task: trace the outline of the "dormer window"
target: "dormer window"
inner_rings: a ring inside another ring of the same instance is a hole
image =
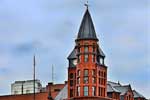
[[[99,61],[101,65],[102,63],[103,65],[103,58],[100,57]]]
[[[77,65],[77,59],[74,59],[73,62],[74,65]]]

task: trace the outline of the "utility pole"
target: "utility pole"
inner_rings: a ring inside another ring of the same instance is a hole
[[[34,54],[33,61],[33,100],[35,100],[35,71],[36,61],[35,56]]]
[[[54,68],[52,63],[52,82],[54,82]]]

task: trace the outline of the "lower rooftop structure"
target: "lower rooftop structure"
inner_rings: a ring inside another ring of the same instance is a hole
[[[27,94],[33,93],[33,86],[34,80],[28,80],[24,81],[16,81],[12,84],[11,85],[11,93],[12,95]],[[41,91],[42,87],[41,82],[39,80],[35,80],[35,93],[39,93]]]
[[[129,85],[123,85],[119,83],[110,81],[107,81],[107,97],[97,97],[87,96],[75,97],[74,99],[70,99],[66,98],[68,97],[68,85],[66,81],[64,84],[59,84],[47,83],[49,84],[45,87],[42,87],[40,92],[36,93],[35,94],[36,100],[148,100],[145,97],[135,90],[132,90],[131,86]],[[33,93],[28,93],[23,94],[15,94],[0,96],[0,100],[33,100]]]

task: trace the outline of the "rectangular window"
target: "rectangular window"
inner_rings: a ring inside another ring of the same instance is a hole
[[[101,65],[102,63],[103,65],[103,58],[98,59],[101,61],[99,61]]]
[[[84,86],[84,96],[88,96],[88,86]]]
[[[84,71],[84,76],[88,76],[88,70],[86,68]]]
[[[92,89],[92,96],[95,96],[96,94],[96,87],[93,86]]]
[[[92,55],[92,62],[95,62],[95,55]]]
[[[88,62],[88,55],[86,53],[84,56],[84,62]]]
[[[88,77],[84,77],[84,84],[87,84],[88,82]]]
[[[101,85],[103,85],[103,79],[101,77]]]
[[[30,92],[30,90],[26,90],[26,93],[29,94]]]
[[[102,88],[100,88],[100,96],[102,96]]]
[[[100,92],[100,86],[99,89],[99,97],[100,95],[101,90]]]
[[[85,46],[84,48],[84,52],[87,53],[88,51],[88,46]]]
[[[78,53],[80,53],[80,46],[78,49]]]
[[[78,63],[82,62],[81,61],[81,55],[79,55],[78,58]]]
[[[93,84],[96,83],[96,78],[94,77],[92,77],[92,82]]]
[[[80,70],[78,70],[78,76],[80,76]]]
[[[77,78],[77,84],[80,84],[80,78]]]
[[[93,52],[95,52],[95,46],[93,46]]]
[[[104,77],[106,77],[106,72],[104,72]]]
[[[105,78],[104,80],[104,86],[106,83]]]
[[[103,89],[104,91],[104,97],[105,95],[105,88]]]
[[[73,80],[70,80],[70,86],[73,86]]]
[[[70,73],[70,79],[74,78],[73,77],[73,73]]]
[[[77,96],[80,96],[80,87],[77,87]]]
[[[92,76],[95,76],[96,75],[95,70],[94,68],[92,71]]]
[[[73,89],[70,89],[70,97],[73,97]]]

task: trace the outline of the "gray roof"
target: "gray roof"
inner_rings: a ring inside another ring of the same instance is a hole
[[[107,84],[109,84],[114,87],[115,86],[121,86],[121,85],[118,81],[118,83],[110,81],[107,81]]]
[[[77,58],[76,53],[75,47],[68,57],[68,59],[76,59]]]
[[[121,93],[119,91],[109,84],[107,84],[107,92],[116,92]]]
[[[105,57],[105,55],[100,47],[98,47],[98,55],[103,56],[101,57]]]
[[[77,40],[80,39],[93,39],[98,40],[96,34],[94,27],[94,25],[90,14],[88,9],[87,9],[82,20],[78,34],[77,39]]]
[[[58,94],[55,98],[54,100],[63,100],[67,98],[68,96],[68,86],[67,83],[64,87]]]
[[[135,90],[133,90],[134,98],[138,98],[138,97],[142,98],[146,98],[144,96],[139,93]]]
[[[129,91],[130,87],[130,85],[126,85],[124,86],[114,86],[114,88],[118,90],[118,92],[119,90],[121,94],[119,95],[123,95],[128,92],[126,91]]]

